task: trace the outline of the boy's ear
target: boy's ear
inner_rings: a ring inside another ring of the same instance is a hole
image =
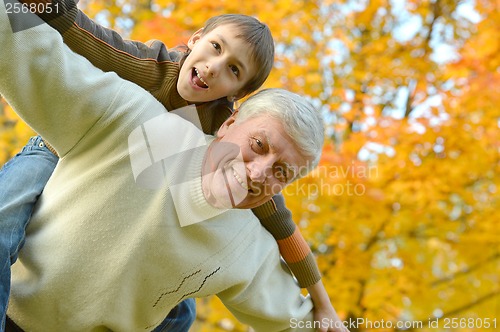
[[[217,138],[223,138],[225,135],[228,129],[235,121],[237,116],[238,110],[235,110],[230,117],[226,119],[217,132],[216,135]]]
[[[245,96],[245,94],[241,92],[236,93],[235,95],[227,96],[227,100],[230,102],[234,102],[233,103],[237,101]]]
[[[187,46],[190,48],[188,49],[192,49],[194,45],[201,37],[203,33],[204,29],[205,28],[201,28],[195,32],[190,38],[188,41]]]

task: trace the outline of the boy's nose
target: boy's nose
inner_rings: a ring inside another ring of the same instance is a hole
[[[209,75],[214,78],[218,76],[222,65],[221,61],[212,61],[211,63],[207,64],[207,70]]]

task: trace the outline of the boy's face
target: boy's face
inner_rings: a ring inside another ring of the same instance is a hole
[[[216,140],[212,142],[205,157],[202,172],[202,184],[204,195],[210,204],[219,208],[235,208],[246,209],[256,207],[269,200],[295,179],[301,167],[305,167],[309,160],[300,153],[292,140],[286,133],[281,123],[276,119],[269,116],[261,115],[236,123],[234,114],[222,125],[217,134]]]
[[[216,100],[222,97],[228,97],[229,100],[243,98],[238,93],[255,73],[257,69],[248,51],[250,45],[240,38],[236,38],[238,31],[235,25],[222,25],[203,35],[203,29],[198,30],[187,42],[191,52],[181,67],[177,84],[177,88],[181,97],[189,102],[204,102]]]

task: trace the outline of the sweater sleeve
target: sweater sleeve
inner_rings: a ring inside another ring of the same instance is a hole
[[[176,51],[168,51],[166,46],[161,41],[155,40],[143,43],[137,41],[125,40],[116,32],[101,26],[92,20],[76,7],[75,3],[71,0],[52,0],[53,3],[58,5],[58,10],[50,13],[45,12],[37,13],[41,18],[61,33],[64,41],[73,51],[85,57],[94,65],[104,71],[117,73],[119,76],[136,84],[148,91],[170,111],[187,105],[188,103],[178,94],[176,86],[180,61],[183,53]],[[213,134],[231,114],[233,109],[233,104],[224,97],[217,100],[196,105],[200,123],[194,125],[200,125],[205,134]],[[37,5],[47,3],[51,0],[21,0],[23,3]]]
[[[320,272],[313,255],[307,243],[293,221],[290,210],[285,206],[285,202],[282,194],[278,194],[273,197],[273,199],[256,208],[252,209],[253,213],[257,216],[261,223],[273,236],[277,241],[281,255],[286,262],[302,288],[306,288],[318,282],[321,278]]]
[[[237,258],[241,260],[244,256],[243,266],[236,270],[236,273],[247,276],[237,283],[216,294],[223,303],[240,322],[250,325],[256,332],[291,331],[314,331],[313,324],[313,304],[310,296],[304,297],[301,289],[281,258],[271,235],[262,226],[258,225],[252,229],[248,239],[252,244],[248,246],[246,252]],[[239,246],[246,246],[244,240]]]
[[[267,286],[275,285],[280,286],[273,289],[277,291],[267,293],[256,290],[252,296],[241,302],[233,304],[226,300],[224,296],[218,295],[221,300],[231,313],[241,322],[249,325],[257,332],[312,332],[317,330],[313,326],[313,322],[312,302],[309,298],[299,297],[292,298],[290,295],[290,288],[284,288],[288,284],[276,285],[272,280],[268,280]],[[305,315],[296,313],[304,312],[304,306],[309,311]],[[265,288],[270,290],[270,287]],[[287,277],[291,280],[293,278]],[[279,312],[283,314],[276,314]]]
[[[183,53],[179,52],[169,52],[162,41],[153,40],[146,43],[123,39],[117,32],[99,25],[78,9],[72,0],[52,0],[53,4],[58,4],[58,11],[42,12],[37,14],[51,26],[61,33],[66,44],[75,52],[85,57],[96,67],[106,72],[115,72],[121,77],[138,85],[148,91],[169,110],[188,105],[177,93],[172,93],[175,89],[179,67],[178,63]],[[27,4],[35,4],[46,3],[50,0],[21,0]]]
[[[36,131],[45,137],[61,156],[67,153],[93,126],[111,106],[123,83],[115,74],[105,74],[91,65],[88,61],[72,52],[65,46],[59,33],[46,24],[31,24],[40,18],[27,12],[20,15],[8,14],[6,4],[20,5],[16,0],[8,0],[0,4],[0,63],[0,92],[22,118]]]

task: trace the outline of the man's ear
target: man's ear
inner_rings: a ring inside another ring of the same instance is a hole
[[[228,119],[226,119],[217,132],[216,135],[217,138],[223,138],[227,132],[228,128],[232,125],[233,125],[235,121],[237,116],[238,110],[235,110],[232,114]]]
[[[200,39],[203,34],[204,28],[201,28],[195,32],[190,38],[188,41],[187,45],[189,49],[192,49],[195,43]]]

